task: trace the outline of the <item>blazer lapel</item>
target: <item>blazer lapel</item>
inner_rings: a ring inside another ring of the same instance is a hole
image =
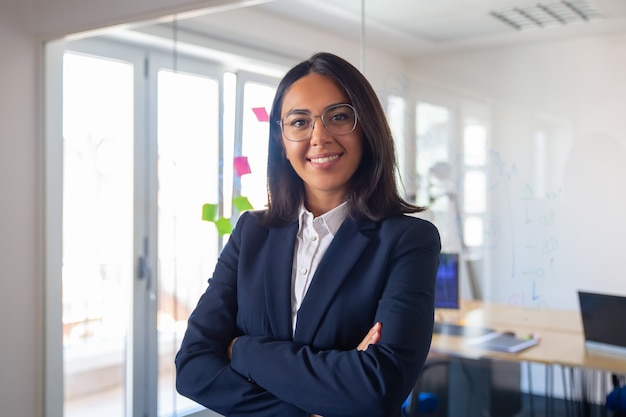
[[[338,289],[371,239],[366,234],[360,233],[363,229],[375,227],[375,222],[365,221],[358,224],[346,219],[338,231],[326,253],[322,259],[315,273],[310,286],[299,310],[296,331],[297,340],[306,343],[311,343],[328,306],[332,301]]]
[[[298,222],[287,226],[270,230],[266,256],[265,280],[264,284],[268,315],[273,334],[277,337],[291,339],[293,334],[292,326],[291,293],[291,278],[296,236],[298,229]]]

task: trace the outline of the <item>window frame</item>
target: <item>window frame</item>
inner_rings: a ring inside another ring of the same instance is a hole
[[[64,366],[62,328],[62,252],[63,175],[63,57],[66,50],[131,62],[135,65],[134,144],[135,149],[134,196],[134,233],[133,259],[137,262],[142,255],[157,253],[157,107],[156,94],[158,70],[163,68],[216,76],[220,86],[220,114],[224,113],[224,74],[228,72],[237,74],[234,152],[241,147],[241,132],[243,120],[243,85],[249,81],[277,86],[277,77],[240,70],[205,57],[188,54],[174,54],[166,48],[111,36],[104,35],[99,37],[71,40],[64,39],[48,42],[45,46],[45,79],[43,171],[45,240],[42,245],[45,259],[44,272],[44,318],[45,349],[44,353],[45,393],[44,405],[46,416],[64,416]],[[154,273],[152,285],[134,275],[133,282],[133,316],[130,328],[133,333],[128,351],[136,357],[147,357],[147,361],[135,361],[127,375],[131,381],[126,394],[133,399],[126,404],[126,416],[156,416],[158,412],[158,359],[156,315],[157,309],[154,293],[156,286],[157,256],[147,256],[147,265]],[[224,119],[220,118],[219,135],[220,151],[220,179],[223,173]],[[210,410],[201,410],[185,415],[197,417],[214,417],[219,415]],[[219,189],[220,196],[224,195],[224,185],[220,180]],[[233,176],[232,189],[236,190],[237,177]],[[221,238],[217,250],[223,246]]]

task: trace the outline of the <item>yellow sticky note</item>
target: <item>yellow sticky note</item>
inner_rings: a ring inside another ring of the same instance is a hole
[[[230,234],[232,231],[232,226],[229,219],[222,217],[215,221],[215,224],[217,228],[218,234],[220,236],[222,236],[226,234]]]
[[[246,196],[237,196],[232,199],[233,205],[239,212],[242,212],[246,210],[250,210],[254,208],[253,207]]]
[[[211,204],[207,203],[202,206],[202,220],[211,222],[215,221],[217,214],[217,205],[215,204]]]

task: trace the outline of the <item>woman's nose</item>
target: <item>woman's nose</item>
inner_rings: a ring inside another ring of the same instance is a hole
[[[314,119],[311,135],[310,141],[311,145],[320,145],[326,143],[330,140],[331,136],[323,122],[319,116]]]

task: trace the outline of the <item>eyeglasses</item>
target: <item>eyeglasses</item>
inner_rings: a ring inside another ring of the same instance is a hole
[[[293,111],[286,114],[281,121],[276,122],[281,126],[284,137],[288,140],[294,142],[299,142],[308,139],[312,134],[314,127],[316,117],[320,117],[324,126],[331,134],[338,135],[345,135],[351,133],[355,128],[357,124],[357,116],[354,108],[349,104],[338,104],[327,107],[320,116],[315,116],[307,111]]]

